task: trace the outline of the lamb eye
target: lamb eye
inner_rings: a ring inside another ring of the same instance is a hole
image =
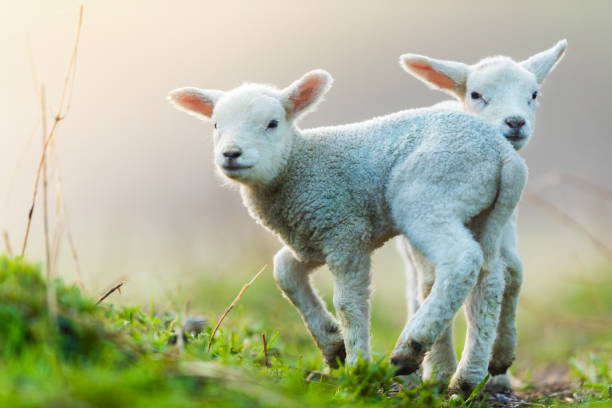
[[[278,124],[278,121],[276,120],[272,120],[268,123],[267,128],[268,129],[272,129],[277,128]]]
[[[532,99],[535,100],[537,98],[538,94],[537,90],[536,92],[535,90],[532,95]]]
[[[481,99],[482,97],[482,95],[480,93],[476,92],[472,92],[471,94],[471,98],[474,100]]]
[[[217,124],[216,121],[214,124],[214,128],[217,129]]]

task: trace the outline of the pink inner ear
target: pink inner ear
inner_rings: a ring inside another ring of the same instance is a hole
[[[423,77],[428,81],[436,85],[441,88],[446,89],[450,89],[455,87],[455,83],[447,76],[439,72],[434,70],[430,65],[415,63],[411,63],[410,66],[417,74]]]
[[[322,81],[318,77],[313,77],[305,80],[300,86],[297,92],[290,97],[291,104],[292,102],[294,113],[306,107],[314,98],[320,86]]]
[[[202,114],[209,117],[212,115],[213,109],[213,105],[210,103],[192,94],[187,94],[179,97],[179,104],[188,109]]]

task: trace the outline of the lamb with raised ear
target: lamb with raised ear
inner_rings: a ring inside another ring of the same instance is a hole
[[[400,57],[400,64],[408,72],[434,89],[440,90],[454,96],[457,100],[441,102],[433,107],[461,110],[481,117],[500,129],[504,135],[518,151],[525,146],[533,131],[535,123],[535,110],[538,103],[541,85],[548,73],[554,69],[566,51],[567,41],[562,39],[556,45],[521,62],[516,62],[509,57],[499,56],[486,58],[471,66],[458,62],[439,60],[415,54],[405,54]],[[507,266],[505,277],[505,290],[497,335],[489,369],[494,376],[489,383],[508,392],[511,388],[509,378],[505,372],[514,360],[516,341],[515,315],[522,278],[522,263],[516,248],[516,223],[517,211],[503,229],[501,252],[502,259]],[[435,279],[434,267],[403,237],[398,244],[406,264],[408,303],[409,315],[413,315],[428,294]],[[445,380],[455,372],[456,358],[452,341],[452,325],[449,326],[426,355],[423,365],[423,376],[428,379]]]
[[[484,323],[471,329],[469,348],[482,339],[492,346],[491,333],[484,333],[479,327],[495,330],[503,288],[503,267],[498,253],[501,230],[514,210],[526,179],[526,168],[521,158],[498,130],[483,120],[465,113],[424,109],[401,112],[359,123],[302,130],[296,126],[297,120],[306,112],[315,108],[332,84],[331,76],[323,70],[308,73],[283,90],[264,85],[246,84],[228,92],[184,87],[171,92],[169,98],[179,109],[214,122],[214,156],[218,171],[238,184],[245,205],[254,219],[279,237],[285,246],[274,256],[274,277],[284,294],[296,307],[327,362],[331,365],[346,355],[346,364],[354,364],[359,358],[370,359],[369,317],[370,313],[370,253],[398,233],[403,235],[434,264],[437,278],[430,295],[403,331],[390,359],[402,373],[413,372],[471,292],[469,303],[482,304],[483,298],[496,300],[490,309],[471,307],[472,318]],[[333,301],[339,322],[329,312],[311,284],[310,273],[326,263],[335,279]],[[478,356],[474,363],[466,362],[452,386],[456,389],[470,390],[486,376],[488,361]],[[478,241],[466,225],[479,219]]]

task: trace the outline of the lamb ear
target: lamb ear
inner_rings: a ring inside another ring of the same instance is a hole
[[[282,92],[283,103],[289,118],[294,118],[314,109],[322,101],[323,97],[330,88],[333,81],[333,79],[329,73],[323,70],[314,70],[309,72],[286,88]]]
[[[567,40],[563,39],[551,48],[537,54],[520,63],[523,67],[535,75],[538,83],[541,84],[544,80],[548,73],[552,71],[564,55],[567,48]]]
[[[416,54],[405,54],[400,57],[400,65],[409,73],[426,84],[433,89],[438,89],[457,97],[462,98],[465,93],[467,77],[469,72],[469,66],[458,62],[439,60]]]
[[[212,90],[204,90],[192,87],[185,87],[183,88],[175,89],[168,94],[168,100],[178,109],[202,119],[210,119],[213,113],[214,107],[218,100],[224,95],[224,91]]]

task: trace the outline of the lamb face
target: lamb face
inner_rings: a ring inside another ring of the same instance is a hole
[[[215,163],[219,171],[228,178],[247,185],[264,184],[273,179],[286,162],[290,151],[292,138],[291,125],[288,121],[286,112],[279,98],[265,89],[258,89],[248,85],[230,92],[219,101],[211,118],[215,125],[214,138],[214,146]]]
[[[462,101],[463,110],[481,117],[500,129],[504,135],[518,151],[528,142],[535,124],[535,112],[538,102],[539,87],[534,75],[509,58],[495,57],[477,64],[468,76],[466,83],[466,91]]]
[[[294,124],[301,115],[315,107],[329,88],[332,80],[330,75],[324,71],[316,70],[308,73],[288,87],[282,90],[263,85],[247,84],[228,92],[190,88],[182,88],[172,91],[169,95],[169,100],[181,110],[203,119],[211,120],[214,124],[214,151],[216,167],[221,174],[231,180],[250,186],[264,185],[274,180],[286,163],[290,153],[294,134]]]
[[[400,57],[400,63],[405,70],[431,87],[449,93],[458,99],[461,109],[481,117],[498,127],[518,151],[527,144],[535,126],[535,111],[538,104],[539,88],[548,73],[553,69],[563,56],[568,43],[563,39],[553,47],[535,55],[522,62],[516,62],[510,58],[498,56],[486,58],[471,66],[460,62],[438,60],[415,54],[405,54]]]

